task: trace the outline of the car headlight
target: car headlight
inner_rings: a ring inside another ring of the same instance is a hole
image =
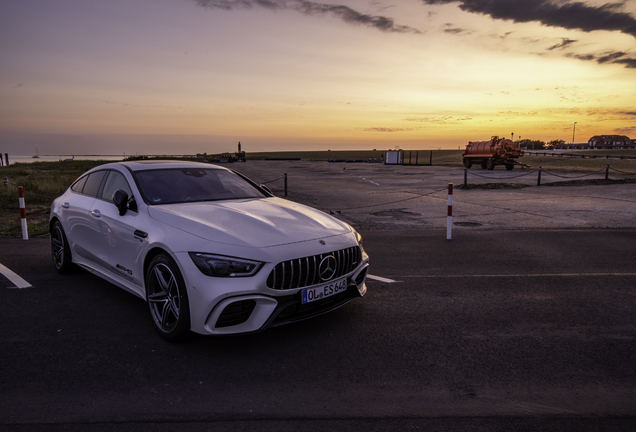
[[[360,247],[364,247],[363,246],[362,236],[351,226],[352,225],[346,224],[347,226],[353,234],[356,240]]]
[[[363,244],[362,237],[356,230],[352,228],[352,231],[356,238],[356,240],[361,247],[363,247]]]
[[[247,277],[255,275],[259,271],[263,264],[262,262],[224,256],[202,253],[190,252],[189,254],[194,263],[203,274],[214,277]]]

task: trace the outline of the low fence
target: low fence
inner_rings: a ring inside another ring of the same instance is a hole
[[[546,175],[569,180],[581,179],[599,174],[604,172],[604,180],[609,180],[610,171],[628,175],[636,175],[633,173],[622,171],[611,167],[608,163],[606,167],[594,172],[580,175],[564,175],[546,171],[545,172],[540,165],[538,169],[515,175],[501,176],[491,176],[479,174],[473,172],[469,172],[469,168],[464,168],[464,187],[468,187],[468,174],[481,178],[499,180],[503,180],[516,179],[536,174],[537,178],[536,186],[541,186],[542,175],[546,176]]]
[[[283,180],[284,185],[284,194],[287,198],[288,194],[288,184],[287,173],[283,173],[285,174],[283,176],[273,180],[263,182],[263,183],[260,184],[267,187],[267,185],[278,181]]]
[[[413,151],[407,151],[403,150],[402,152],[401,165],[423,165],[432,166],[433,151],[422,151],[421,156],[419,150]]]
[[[602,155],[580,154],[555,153],[551,152],[542,152],[524,151],[525,155],[560,157],[578,158],[585,159],[585,158],[592,159],[606,159],[629,160],[636,160],[636,157],[630,156],[620,156]]]

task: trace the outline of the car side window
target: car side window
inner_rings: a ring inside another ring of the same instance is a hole
[[[72,191],[77,193],[81,193],[88,177],[89,176],[83,176],[70,187]]]
[[[124,176],[120,173],[115,171],[109,171],[109,174],[104,186],[101,196],[101,198],[112,202],[113,195],[116,191],[120,189],[126,192],[130,198],[132,196],[132,192],[130,187]]]
[[[83,194],[92,196],[97,197],[99,189],[103,179],[107,171],[98,171],[90,174],[87,179],[82,192]]]

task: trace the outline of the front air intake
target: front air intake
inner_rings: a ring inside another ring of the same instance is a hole
[[[253,300],[240,300],[232,303],[225,307],[218,319],[215,326],[216,328],[228,327],[241,324],[247,321],[255,307],[257,303]]]

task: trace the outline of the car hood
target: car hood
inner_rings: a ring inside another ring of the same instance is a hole
[[[344,234],[350,231],[347,225],[315,209],[279,198],[186,203],[150,206],[147,211],[152,218],[180,230],[214,242],[240,246],[267,247],[318,239]]]

